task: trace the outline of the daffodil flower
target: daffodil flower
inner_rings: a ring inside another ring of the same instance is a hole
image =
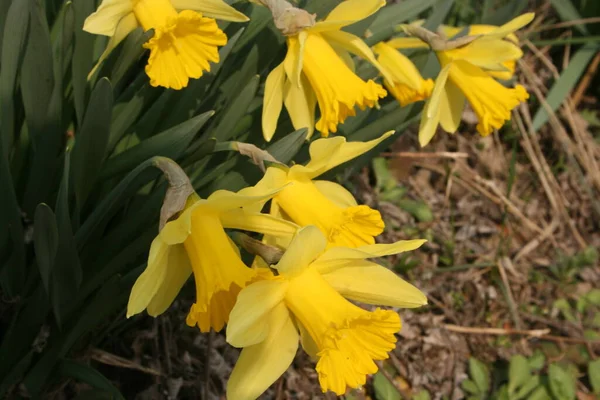
[[[380,67],[369,47],[358,37],[342,30],[342,27],[350,25],[371,15],[385,5],[385,0],[345,0],[333,9],[326,19],[287,37],[288,50],[284,61],[271,71],[266,81],[262,120],[264,139],[270,141],[275,132],[279,115],[284,103],[295,129],[308,128],[308,137],[312,136],[315,125],[315,107],[318,102],[321,117],[316,124],[316,129],[325,137],[336,131],[339,123],[343,123],[348,116],[355,115],[355,105],[362,109],[375,106],[378,100],[386,95],[386,91],[378,84],[371,80],[365,81],[355,74],[352,60],[349,53],[355,54]]]
[[[408,308],[420,307],[427,302],[424,294],[389,270],[366,259],[414,250],[424,244],[424,240],[401,241],[391,244],[369,245],[354,249],[337,247],[325,251],[328,242],[319,229],[312,225],[299,230],[278,264],[273,266],[279,274],[269,279],[250,284],[240,292],[238,301],[232,311],[227,330],[227,340],[232,346],[244,348],[228,382],[227,397],[232,400],[254,400],[271,385],[290,365],[297,351],[299,337],[305,351],[317,361],[316,368],[323,393],[330,390],[339,395],[344,394],[347,388],[355,388],[365,384],[366,375],[378,371],[374,361],[388,358],[388,352],[395,348],[396,334],[401,328],[400,318],[395,311],[377,308],[372,312],[352,304],[348,299],[369,304]]]
[[[488,75],[501,80],[510,80],[514,75],[517,59],[521,58],[522,53],[515,52],[515,58],[507,60],[501,63],[505,70],[487,70]],[[466,34],[472,36],[486,35],[498,28],[498,26],[481,24],[468,25]],[[446,36],[450,38],[462,32],[465,28],[442,25],[441,30]],[[518,46],[519,42],[517,36],[512,33],[507,35],[505,39],[509,40]]]
[[[85,20],[83,29],[89,33],[108,36],[110,39],[95,68],[90,73],[90,77],[108,55],[130,32],[140,26],[145,32],[154,28],[154,36],[143,46],[151,51],[145,71],[150,79],[151,85],[176,89],[180,89],[188,85],[189,78],[198,78],[206,71],[210,70],[210,62],[219,62],[218,46],[226,45],[227,38],[217,25],[215,18],[239,22],[248,21],[247,17],[221,0],[103,0],[98,9]]]
[[[410,59],[388,44],[382,42],[377,44],[372,48],[377,55],[379,63],[388,71],[388,76],[391,76],[393,80],[384,79],[384,84],[387,90],[397,99],[401,106],[405,106],[414,102],[425,100],[430,96],[433,88],[433,80],[429,79],[424,79]]]
[[[314,225],[320,228],[331,246],[357,247],[374,243],[374,238],[384,230],[384,223],[379,212],[365,205],[358,205],[352,194],[339,184],[327,181],[313,180],[327,171],[368,151],[393,134],[393,130],[384,134],[380,138],[367,142],[348,142],[341,136],[315,140],[310,146],[309,151],[311,159],[306,165],[295,165],[289,168],[280,164],[268,167],[264,176],[256,186],[245,190],[250,194],[254,191],[267,191],[283,187],[272,199],[270,213],[276,217],[288,219],[301,226]]]
[[[522,57],[522,51],[513,41],[505,39],[530,22],[534,17],[533,12],[519,16],[506,24],[491,30],[462,46],[434,49],[442,69],[435,82],[432,93],[423,110],[419,132],[419,139],[421,146],[428,145],[440,124],[446,132],[453,133],[457,131],[466,100],[468,101],[478,118],[477,130],[482,136],[486,136],[502,126],[510,117],[511,110],[530,96],[522,85],[517,85],[513,88],[507,88],[495,80],[488,72],[493,71],[507,72],[504,63]],[[401,42],[390,41],[394,46]]]
[[[221,190],[215,192],[206,199],[201,199],[194,193],[188,200],[188,205],[178,218],[167,223],[152,243],[149,255],[147,268],[140,276],[132,288],[127,310],[127,318],[146,309],[149,315],[156,317],[164,312],[170,305],[188,278],[193,272],[196,288],[196,301],[192,306],[186,321],[189,326],[198,326],[202,332],[221,330],[226,322],[240,290],[257,275],[256,271],[248,267],[241,261],[238,249],[225,233],[224,228],[240,229],[273,235],[292,235],[298,226],[268,215],[247,211],[242,208],[267,199],[273,196],[275,191],[265,192],[257,196],[247,196],[227,191]]]

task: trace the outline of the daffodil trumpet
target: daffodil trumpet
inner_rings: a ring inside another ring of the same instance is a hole
[[[193,274],[196,288],[196,300],[189,312],[186,322],[189,326],[198,326],[203,333],[211,330],[220,331],[228,320],[230,311],[233,307],[240,290],[257,277],[257,272],[244,264],[240,258],[239,251],[225,232],[225,228],[237,229],[277,236],[291,236],[298,229],[295,224],[265,214],[245,210],[245,208],[267,200],[277,193],[278,189],[250,196],[223,190],[216,191],[206,199],[202,199],[194,193],[187,199],[187,204],[177,217],[167,222],[152,243],[149,254],[147,267],[134,284],[131,292],[127,309],[127,318],[146,310],[148,314],[155,317],[161,314],[169,307],[188,278]]]
[[[393,80],[384,77],[384,84],[387,90],[397,99],[401,106],[405,106],[414,102],[426,100],[431,94],[433,87],[433,80],[429,79],[424,79],[410,59],[391,46],[384,42],[381,42],[372,47],[381,66],[388,71],[387,76]]]
[[[357,247],[374,243],[376,236],[383,232],[385,225],[379,212],[365,205],[358,205],[351,193],[337,183],[314,179],[335,167],[367,152],[392,135],[394,131],[389,131],[378,138],[367,142],[347,142],[345,138],[340,136],[315,140],[309,147],[310,161],[305,165],[298,164],[291,167],[277,164],[268,167],[264,176],[254,187],[242,190],[243,193],[249,194],[283,188],[271,198],[270,215],[291,221],[301,226],[316,225],[327,238],[329,246]],[[267,235],[266,242],[285,247],[284,238],[271,238]],[[264,204],[257,204],[255,211],[259,211]]]
[[[356,388],[365,384],[367,374],[375,373],[378,368],[374,361],[388,358],[388,352],[394,349],[401,322],[397,312],[379,308],[369,311],[354,304],[350,300],[371,304],[407,308],[420,307],[428,302],[424,294],[386,268],[366,260],[373,258],[414,250],[424,244],[424,239],[364,246],[354,249],[338,247],[327,249],[327,239],[316,226],[308,226],[299,230],[279,262],[272,266],[279,274],[251,284],[240,292],[238,301],[232,311],[226,333],[227,340],[232,346],[244,348],[227,384],[227,399],[253,400],[266,390],[290,365],[297,351],[299,338],[305,351],[316,360],[316,368],[322,392],[332,391],[338,395],[344,394],[348,388]]]
[[[210,71],[210,62],[219,62],[218,47],[226,44],[228,38],[218,26],[215,19],[241,22],[249,20],[246,16],[228,5],[222,0],[103,0],[99,8],[85,20],[83,29],[89,33],[108,36],[110,39],[105,50],[89,75],[90,78],[114,48],[131,32],[140,26],[145,31],[153,29],[155,34],[143,46],[151,51],[145,70],[150,79],[150,85],[176,89],[181,89],[187,86],[190,78],[198,78],[206,71]]]
[[[278,25],[286,35],[288,51],[283,62],[272,70],[266,81],[262,120],[264,140],[270,141],[275,133],[279,116],[284,104],[295,129],[308,128],[308,138],[313,134],[315,128],[325,137],[337,131],[338,125],[356,113],[355,107],[362,109],[375,106],[380,98],[385,96],[386,92],[383,87],[371,80],[365,81],[355,74],[351,54],[357,55],[382,70],[371,49],[358,37],[340,29],[368,17],[385,5],[385,0],[347,0],[340,3],[323,21],[313,22],[306,12],[293,13],[286,7],[277,18]],[[318,103],[320,118],[315,124],[315,109]]]
[[[504,125],[505,121],[510,120],[512,109],[529,97],[524,87],[518,84],[513,88],[506,87],[495,80],[493,72],[500,72],[502,77],[513,73],[508,66],[522,56],[522,52],[512,39],[515,31],[528,24],[534,17],[533,12],[519,16],[506,24],[492,29],[479,30],[478,36],[464,36],[456,39],[448,40],[416,25],[408,25],[403,27],[406,33],[410,34],[427,43],[435,52],[442,68],[435,82],[431,95],[424,106],[419,132],[419,139],[421,146],[427,145],[433,137],[439,124],[446,132],[453,133],[457,131],[465,104],[468,101],[478,118],[477,131],[483,136],[487,136]],[[402,47],[402,38],[388,42],[390,46]]]

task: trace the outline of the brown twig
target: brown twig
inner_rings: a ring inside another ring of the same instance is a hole
[[[465,327],[456,325],[448,324],[444,324],[445,328],[450,331],[459,333],[476,334],[499,335],[523,335],[533,337],[541,337],[550,333],[550,329],[537,329],[533,330],[511,329],[498,328],[476,327]]]
[[[380,155],[384,157],[403,158],[415,158],[419,159],[428,158],[440,158],[461,159],[465,159],[469,157],[468,153],[460,152],[450,152],[441,151],[437,152],[385,152]]]

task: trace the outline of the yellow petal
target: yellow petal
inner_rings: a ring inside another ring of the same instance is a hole
[[[528,24],[534,19],[535,15],[534,13],[526,13],[517,17],[505,24],[492,31],[485,35],[486,38],[503,38],[511,34],[520,29]]]
[[[315,116],[316,98],[309,84],[304,76],[301,76],[301,86],[296,86],[289,80],[285,83],[284,96],[284,102],[295,130],[307,128],[307,139],[311,137],[314,131],[315,121]]]
[[[148,264],[146,268],[136,281],[131,291],[127,308],[127,318],[139,313],[146,309],[148,305],[163,283],[168,268],[169,254],[170,247],[162,241],[160,237],[156,237],[152,243],[148,259]]]
[[[341,208],[354,207],[358,206],[358,205],[353,195],[341,185],[333,182],[320,180],[314,180],[313,182],[319,191],[323,194],[336,205]]]
[[[382,67],[375,57],[372,50],[369,48],[361,38],[357,36],[344,31],[330,31],[322,33],[327,41],[340,47],[368,61],[379,70],[386,79],[392,79],[391,75],[389,75],[386,69]]]
[[[440,104],[444,89],[450,70],[451,64],[447,64],[440,72],[440,73],[436,79],[431,96],[427,101],[422,112],[422,115],[419,130],[419,142],[422,147],[428,144],[436,133],[440,118]]]
[[[185,250],[184,245],[178,245],[170,246],[168,261],[168,266],[162,283],[150,302],[147,307],[148,314],[155,317],[163,313],[170,306],[185,283],[192,273],[192,269],[190,261]]]
[[[315,341],[310,334],[302,324],[296,321],[296,325],[300,334],[300,339],[303,350],[311,357],[312,361],[317,361],[318,359],[319,347]]]
[[[301,84],[300,79],[303,64],[304,48],[308,34],[304,31],[302,31],[296,36],[292,36],[288,37],[287,44],[288,50],[283,63],[286,74],[288,78],[292,83],[294,85],[299,88]]]
[[[291,364],[296,354],[298,346],[298,334],[290,317],[287,308],[282,304],[273,310],[271,328],[265,340],[258,344],[243,349],[232,372],[227,385],[227,400],[255,400],[273,383],[282,375]]]
[[[246,212],[242,208],[221,213],[220,218],[222,223],[225,228],[236,229],[260,233],[275,236],[292,236],[300,226],[293,223],[267,214]]]
[[[265,90],[263,103],[262,122],[263,136],[268,143],[272,138],[277,128],[277,123],[283,104],[283,91],[285,80],[285,71],[282,63],[273,69],[269,74],[265,83]]]
[[[226,332],[227,336],[227,340],[233,347],[245,347],[254,345],[266,339],[272,327],[268,324],[272,323],[270,314],[282,301],[285,295],[288,283],[280,279],[278,280],[273,279],[255,282],[246,287],[239,293],[237,301],[230,314],[229,321]]]
[[[324,251],[327,245],[327,240],[321,231],[316,226],[310,225],[298,230],[280,261],[275,267],[281,274],[290,277],[297,275],[303,270],[319,255]]]
[[[309,151],[311,159],[306,166],[297,165],[291,168],[290,173],[290,178],[295,174],[300,174],[312,179],[335,167],[361,155],[372,149],[384,140],[393,135],[394,131],[388,131],[378,138],[367,142],[346,142],[346,138],[340,136],[336,137],[316,140],[310,146]]]
[[[389,40],[386,44],[396,49],[404,49],[425,48],[429,48],[428,44],[417,38],[411,37],[401,37],[399,38],[394,38]]]
[[[110,54],[114,48],[116,48],[125,37],[139,26],[138,22],[133,13],[129,13],[124,17],[120,20],[113,35],[111,36],[103,53],[102,53],[93,69],[92,69],[88,75],[88,79],[93,76],[101,64]]]
[[[323,278],[343,296],[352,300],[375,305],[382,305],[405,308],[414,308],[427,304],[427,298],[420,290],[399,277],[393,272],[386,268],[374,263],[362,261],[359,266],[355,266],[337,269],[333,271],[323,275]]]
[[[283,187],[276,188],[268,187],[263,190],[257,191],[241,191],[237,193],[225,190],[218,190],[212,193],[206,200],[206,206],[218,211],[227,211],[238,208],[251,206],[261,202],[266,201],[278,193]]]
[[[270,196],[263,197],[264,194],[277,193],[279,189],[285,186],[287,182],[287,172],[282,167],[279,166],[275,167],[268,167],[263,177],[256,185],[242,189],[237,193],[239,196],[254,197],[260,197],[263,199],[259,201],[250,201],[243,205],[244,210],[248,212],[260,212],[263,208],[265,203],[269,200]]]
[[[509,61],[513,61],[521,58],[523,54],[521,49],[513,43],[505,40],[482,40],[476,40],[464,47],[444,52],[453,60],[465,60],[484,69],[496,71],[505,71],[506,69],[503,63]]]
[[[162,240],[169,245],[179,244],[184,242],[191,233],[192,221],[191,223],[192,214],[196,208],[204,204],[206,200],[201,200],[183,211],[179,217],[166,223],[165,225],[159,234]]]
[[[321,274],[329,273],[339,268],[343,268],[354,265],[355,262],[371,258],[382,257],[414,250],[423,245],[427,241],[422,239],[417,239],[413,240],[404,240],[389,244],[379,244],[367,245],[356,248],[334,247],[329,249],[316,259],[313,265]]]
[[[309,30],[316,32],[336,30],[368,17],[376,12],[386,4],[385,0],[347,0],[342,2],[330,12],[324,21],[318,22]]]
[[[84,31],[94,34],[112,36],[115,32],[120,21],[129,14],[133,12],[132,0],[104,0],[95,12],[86,18],[83,28]]]
[[[228,21],[237,22],[245,22],[249,20],[247,16],[230,6],[221,0],[170,0],[174,7],[179,10],[184,10],[186,9],[200,12],[205,16],[211,18]]]
[[[155,31],[154,36],[143,46],[151,51],[145,70],[150,79],[150,84],[178,90],[187,86],[190,78],[198,78],[202,76],[204,71],[210,71],[210,62],[219,62],[218,46],[224,46],[227,42],[227,36],[219,29],[215,19],[206,18],[194,11],[184,10],[179,13],[176,18],[170,18],[166,25],[153,27]]]
[[[374,51],[379,55],[379,60],[390,72],[389,76],[385,78],[391,82],[404,84],[415,90],[419,90],[420,83],[423,79],[416,67],[410,59],[386,43],[382,42],[374,46]]]
[[[446,83],[442,98],[440,105],[440,124],[445,131],[449,133],[455,133],[457,130],[461,120],[462,113],[464,109],[466,98],[460,89],[449,79]]]

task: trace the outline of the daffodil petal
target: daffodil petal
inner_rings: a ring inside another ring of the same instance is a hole
[[[421,146],[422,147],[426,146],[431,140],[435,134],[437,130],[439,123],[440,119],[439,106],[436,112],[431,118],[427,116],[431,114],[430,111],[431,98],[427,100],[423,109],[419,128],[418,139]]]
[[[277,123],[283,104],[283,98],[285,78],[285,71],[282,63],[273,69],[268,76],[265,83],[265,89],[262,116],[262,122],[263,136],[268,143],[272,138],[277,128]]]
[[[287,172],[282,169],[286,167],[280,166],[275,167],[268,167],[263,177],[256,185],[242,189],[238,193],[239,196],[259,197],[265,193],[273,192],[286,185],[287,181]],[[265,204],[270,198],[267,198],[258,202],[251,202],[243,207],[246,212],[260,212]]]
[[[300,226],[293,223],[267,214],[247,212],[241,209],[233,210],[221,213],[220,218],[224,228],[229,228],[261,233],[268,235],[279,236],[292,236]]]
[[[221,211],[228,211],[237,208],[251,206],[257,203],[263,202],[269,199],[278,193],[283,187],[278,187],[280,188],[271,189],[250,195],[246,194],[249,192],[237,193],[225,190],[219,190],[212,193],[206,200],[206,205],[214,210]]]
[[[288,283],[282,280],[265,280],[253,283],[242,290],[239,294],[235,305],[230,313],[226,333],[228,343],[235,347],[245,347],[254,345],[261,342],[266,339],[272,326],[271,325],[270,313],[274,311],[274,308],[280,304],[284,298]]]
[[[191,232],[191,220],[192,214],[196,208],[204,204],[206,200],[201,200],[184,210],[179,217],[174,220],[167,222],[159,234],[162,240],[169,245],[179,244],[184,242]]]
[[[133,13],[129,13],[119,21],[113,35],[111,36],[103,53],[102,53],[93,69],[92,69],[88,75],[88,79],[95,73],[101,64],[110,54],[121,42],[122,40],[126,38],[128,34],[135,30],[139,25]]]
[[[339,31],[331,31],[323,32],[322,34],[330,44],[334,44],[368,61],[379,70],[385,79],[392,80],[392,76],[381,65],[377,60],[373,52],[360,37],[344,31]]]
[[[173,302],[183,286],[192,273],[192,269],[190,261],[186,251],[183,245],[178,245],[170,246],[168,258],[168,266],[162,283],[150,302],[147,307],[147,311],[149,315],[155,317],[163,313]]]
[[[371,258],[382,257],[414,250],[423,245],[427,241],[422,239],[415,239],[413,240],[404,240],[389,244],[379,244],[367,245],[356,248],[334,247],[329,249],[316,259],[313,265],[321,274],[329,273],[339,268],[343,268],[351,265],[358,260],[363,260]]]
[[[319,348],[317,344],[303,325],[296,320],[296,325],[300,334],[300,339],[302,347],[306,353],[310,356],[313,361],[317,361],[318,359]]]
[[[382,42],[374,46],[374,50],[379,56],[381,63],[394,70],[390,77],[384,77],[390,82],[403,84],[414,90],[420,90],[419,84],[423,79],[416,67],[410,59],[386,43]]]
[[[343,296],[349,299],[369,304],[382,305],[405,308],[414,308],[427,304],[427,298],[421,291],[414,286],[400,278],[393,272],[386,268],[374,263],[362,261],[360,266],[356,266],[337,269],[329,273],[322,275],[324,279]]]
[[[456,132],[461,121],[462,112],[463,112],[466,100],[465,96],[459,88],[449,79],[446,84],[440,105],[440,124],[445,131],[449,133],[454,133]]]
[[[315,180],[312,182],[316,185],[317,189],[336,205],[342,208],[352,207],[356,207],[358,205],[353,195],[346,189],[341,185],[333,182],[321,180]]]
[[[476,40],[457,52],[458,56],[453,59],[463,59],[475,65],[488,70],[504,71],[507,68],[502,64],[507,61],[516,60],[521,58],[523,54],[522,50],[518,46],[511,42],[504,40]],[[464,57],[460,56],[464,54]]]
[[[112,36],[115,32],[121,20],[129,14],[133,14],[133,5],[131,0],[104,0],[100,5],[96,11],[86,18],[83,28],[84,31],[94,34]]]
[[[367,152],[392,135],[395,131],[390,131],[385,133],[377,139],[366,142],[346,142],[345,138],[340,136],[324,139],[320,139],[313,142],[310,146],[309,151],[311,159],[306,166],[297,165],[291,168],[291,174],[298,173],[303,174],[312,179],[337,166]]]
[[[291,120],[295,130],[307,128],[307,140],[314,133],[316,98],[310,86],[304,77],[301,78],[303,84],[299,87],[298,87],[289,81],[286,82],[284,93],[284,101]]]
[[[168,266],[170,246],[165,243],[160,237],[156,237],[152,243],[149,254],[148,260],[148,264],[146,268],[136,281],[131,291],[127,308],[127,318],[128,318],[145,310],[152,299],[158,291],[164,280]]]
[[[503,38],[529,24],[535,17],[535,13],[526,13],[517,17],[505,24],[491,31],[484,36],[487,38]]]
[[[288,78],[296,87],[300,88],[301,84],[300,80],[303,64],[304,48],[307,37],[307,31],[302,31],[296,36],[290,36],[287,41],[287,46],[288,48],[286,56],[283,63],[286,74]]]
[[[316,226],[310,225],[298,230],[280,261],[275,267],[282,275],[289,276],[293,276],[299,273],[303,270],[320,254],[324,251],[327,245],[327,240],[321,231]]]
[[[221,0],[171,0],[171,4],[178,10],[192,10],[200,12],[205,16],[210,18],[235,22],[245,22],[249,20],[247,16],[227,4]]]
[[[386,4],[385,0],[347,0],[342,2],[331,11],[324,21],[317,22],[310,30],[316,32],[338,30],[342,27],[346,26],[358,21],[366,18],[373,14]]]
[[[255,400],[273,383],[282,375],[292,363],[298,348],[298,334],[290,317],[287,308],[282,304],[273,310],[271,318],[271,328],[267,337],[260,343],[243,349],[232,372],[227,385],[227,398],[233,400]]]
[[[435,81],[431,96],[429,102],[429,108],[427,111],[427,117],[430,118],[437,114],[439,107],[439,103],[443,94],[445,87],[449,74],[452,64],[448,64],[441,70],[438,76]],[[423,112],[425,113],[425,109]]]

